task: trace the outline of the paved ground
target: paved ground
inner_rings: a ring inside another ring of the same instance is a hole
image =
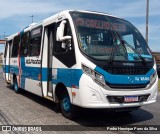
[[[159,93],[157,101],[154,105],[145,106],[136,111],[135,111],[130,114],[117,114],[105,111],[86,110],[80,111],[82,112],[82,116],[78,119],[75,121],[71,121],[65,118],[60,114],[62,113],[57,113],[54,109],[54,103],[32,94],[24,91],[20,94],[16,94],[11,88],[7,87],[3,79],[0,70],[0,125],[65,125],[64,128],[67,125],[79,125],[83,127],[86,130],[96,128],[93,126],[98,125],[101,127],[113,126],[126,125],[160,125],[160,95]],[[118,132],[117,131],[111,132],[107,131],[102,131],[98,133],[130,133],[132,132]],[[66,133],[89,133],[86,131],[79,131],[81,132],[64,132]],[[135,133],[143,133],[139,131]],[[97,132],[93,131],[95,132],[91,132],[96,134]],[[65,133],[63,132],[58,132],[59,133]],[[143,132],[146,133],[151,133],[149,132]],[[58,133],[56,132],[52,132],[53,133]],[[157,133],[159,132],[154,132]]]

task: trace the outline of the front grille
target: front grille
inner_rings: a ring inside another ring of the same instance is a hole
[[[124,96],[108,96],[106,97],[110,103],[130,103],[143,102],[147,101],[147,100],[150,95],[151,94],[146,94],[148,95],[142,95],[138,96],[138,101],[134,102],[124,102]]]
[[[152,68],[142,67],[102,67],[104,70],[111,74],[122,75],[144,75]]]
[[[106,82],[107,85],[112,88],[119,89],[134,89],[145,88],[146,87],[148,83],[146,84],[110,84]]]

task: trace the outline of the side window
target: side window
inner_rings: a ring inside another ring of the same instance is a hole
[[[12,53],[11,57],[17,57],[18,56],[18,52],[20,40],[20,36],[16,36],[13,41],[12,52]]]
[[[31,32],[30,45],[29,43],[28,54],[30,56],[39,56],[40,52],[41,45],[41,41],[42,27],[38,27],[40,28],[33,29]]]
[[[8,40],[5,45],[4,59],[5,58],[6,58],[8,46]]]
[[[9,43],[9,57],[11,57],[11,48],[13,40],[10,40]]]
[[[75,55],[74,45],[72,33],[71,28],[68,21],[66,20],[67,22],[64,29],[64,36],[71,36],[71,39],[65,40],[63,42],[61,41],[56,41],[56,39],[57,29],[61,22],[57,23],[56,26],[54,34],[54,40],[53,55],[60,61],[69,68],[76,64],[76,60]]]
[[[21,44],[21,50],[20,48],[21,52],[20,50],[20,56],[25,56],[23,57],[27,56],[28,48],[30,39],[29,34],[29,32],[25,33],[24,33],[23,37],[22,35]]]

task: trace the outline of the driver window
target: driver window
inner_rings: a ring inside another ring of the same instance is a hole
[[[72,35],[71,27],[70,26],[69,21],[65,20],[68,22],[65,25],[64,32],[64,36],[71,36],[72,38],[64,41],[63,42],[61,41],[56,41],[56,37],[57,29],[61,22],[57,23],[56,26],[54,33],[54,40],[53,55],[61,62],[66,66],[69,68],[76,64],[75,52],[74,47],[73,39]]]

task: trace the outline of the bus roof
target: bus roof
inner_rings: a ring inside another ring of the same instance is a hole
[[[26,31],[25,32],[37,27],[43,25],[45,23],[47,23],[53,20],[54,19],[58,18],[58,16],[65,14],[67,14],[71,11],[79,12],[86,13],[97,14],[101,15],[105,15],[117,18],[122,19],[122,18],[117,17],[110,14],[105,13],[101,12],[94,11],[84,10],[66,10],[62,11],[51,16],[37,23],[32,23],[23,29],[22,31]],[[8,40],[12,40],[14,37],[19,35],[21,31],[14,34],[12,34],[12,35],[7,37],[6,39]]]

